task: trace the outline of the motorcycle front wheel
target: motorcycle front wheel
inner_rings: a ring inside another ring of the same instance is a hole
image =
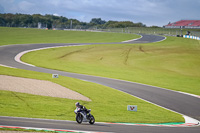
[[[83,120],[83,116],[79,113],[76,115],[76,119],[77,123],[81,124]]]
[[[94,124],[95,123],[95,119],[91,114],[90,119],[89,123],[91,124]]]

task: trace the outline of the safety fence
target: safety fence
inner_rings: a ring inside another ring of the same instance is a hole
[[[190,35],[198,37],[200,37],[200,31],[191,31],[191,34]]]
[[[114,32],[127,33],[142,34],[151,34],[162,35],[177,36],[177,35],[180,36],[186,34],[186,31],[184,31],[180,29],[172,29],[158,28],[154,28],[138,27],[130,27],[128,28],[120,28],[104,29],[98,29],[99,31]]]
[[[96,29],[96,31],[113,32],[124,33],[143,34],[151,34],[160,35],[173,36],[182,37],[198,39],[200,36],[200,31],[190,31],[190,29],[181,29],[165,28],[155,28],[139,27],[130,27],[128,28],[119,28],[103,29]],[[183,35],[190,35],[190,37],[187,36],[187,37]],[[191,36],[195,36],[196,37],[191,37]]]

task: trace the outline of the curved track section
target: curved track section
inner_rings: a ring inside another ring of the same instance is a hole
[[[98,44],[96,43],[89,44],[34,44],[18,45],[0,46],[0,64],[6,66],[29,70],[42,72],[49,73],[53,74],[54,73],[64,76],[76,78],[93,82],[114,88],[138,97],[158,105],[169,109],[174,111],[191,117],[200,120],[200,108],[199,104],[200,102],[200,98],[195,97],[177,92],[164,89],[157,87],[125,81],[95,76],[79,74],[60,71],[42,68],[27,65],[16,62],[14,58],[18,53],[29,50],[49,47],[68,46],[87,45]],[[155,127],[138,127],[132,126],[103,124],[87,125],[78,125],[73,122],[66,122],[66,124],[57,124],[57,122],[52,123],[48,121],[49,122],[36,122],[31,120],[27,120],[30,122],[26,122],[26,120],[22,120],[3,118],[0,117],[0,124],[3,125],[9,124],[10,125],[18,126],[41,127],[45,128],[74,129],[98,131],[113,132],[150,132],[154,133],[159,132],[163,132],[163,133],[172,131],[175,132],[194,132],[196,133],[200,131],[200,127],[190,128],[177,128],[175,129],[167,127],[163,128]],[[152,35],[143,35],[143,37],[137,40],[131,41],[127,43],[143,43],[156,42],[165,39],[164,37]],[[111,44],[116,44],[115,42]]]

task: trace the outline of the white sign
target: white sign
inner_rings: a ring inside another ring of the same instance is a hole
[[[127,108],[128,111],[133,111],[137,112],[137,105],[128,105]]]
[[[59,75],[57,74],[52,74],[52,78],[59,78]]]

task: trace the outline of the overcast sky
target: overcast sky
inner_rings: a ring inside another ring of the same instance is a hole
[[[200,0],[0,0],[0,13],[9,13],[36,14],[40,14],[44,15],[47,14],[51,14],[65,17],[70,18],[78,19],[79,21],[88,22],[93,18],[100,18],[107,21],[109,20],[124,21],[141,22],[149,26],[155,25],[160,26],[166,25],[169,22],[173,22],[184,19],[195,19],[200,20]]]

